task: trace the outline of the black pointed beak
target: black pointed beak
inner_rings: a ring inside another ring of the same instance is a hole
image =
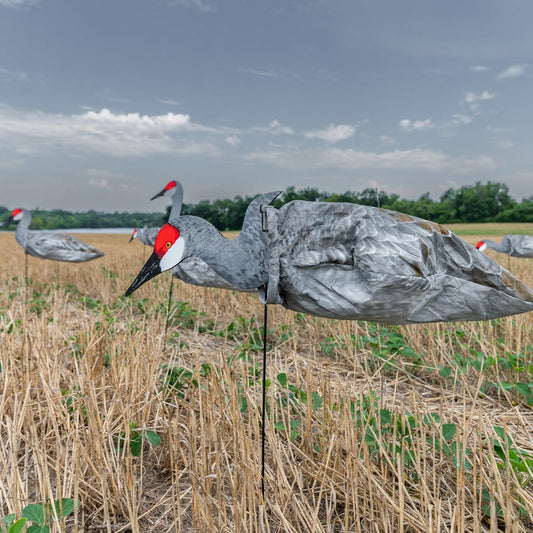
[[[129,243],[131,243],[131,242],[134,238],[134,236],[132,235],[129,240]]]
[[[8,226],[13,220],[13,218],[11,214],[4,222],[4,226]]]
[[[158,193],[151,198],[151,200],[153,200],[157,198],[165,195],[166,190],[164,189]]]
[[[129,296],[131,294],[146,282],[161,273],[160,260],[154,251],[147,261],[133,282],[130,286],[125,293],[125,296]]]

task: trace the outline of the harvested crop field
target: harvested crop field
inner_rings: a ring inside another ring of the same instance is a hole
[[[261,404],[263,307],[256,295],[190,286],[175,280],[169,307],[170,274],[159,275],[128,298],[122,296],[151,251],[125,235],[83,235],[83,239],[104,251],[106,257],[80,265],[28,258],[25,280],[25,255],[11,234],[0,232],[0,514],[13,522],[28,514],[28,505],[49,511],[48,504],[74,505],[74,512],[44,516],[42,521],[51,531],[126,532],[261,532]],[[399,327],[321,319],[270,306],[268,320],[268,366],[264,530],[270,532],[533,532],[533,313],[484,322],[441,323]],[[533,259],[514,259],[489,250],[489,255],[533,287]],[[467,242],[475,243],[480,238],[465,231]]]

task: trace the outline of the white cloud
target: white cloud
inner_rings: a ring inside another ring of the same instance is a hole
[[[449,156],[438,150],[423,149],[397,150],[381,152],[377,152],[327,147],[319,150],[292,146],[272,146],[265,150],[255,151],[242,157],[247,161],[257,161],[278,166],[289,170],[308,171],[319,168],[335,169],[345,171],[368,169],[375,170],[404,170],[447,171],[454,173],[462,173],[494,168],[495,163],[492,158],[484,156]]]
[[[284,80],[290,81],[294,81],[303,82],[303,76],[299,73],[295,71],[288,70],[284,70],[276,71],[272,69],[268,69],[248,68],[243,67],[238,69],[238,71],[244,73],[267,78],[278,78]]]
[[[218,153],[218,149],[209,141],[200,141],[190,138],[196,134],[234,135],[236,131],[229,128],[216,128],[205,126],[191,122],[189,115],[169,113],[162,115],[142,115],[138,113],[119,114],[104,108],[100,112],[88,111],[82,114],[69,115],[19,111],[0,108],[0,144],[20,154],[40,153],[51,150],[76,150],[83,153],[103,153],[116,156],[143,156],[160,153],[196,154],[211,155]]]
[[[279,121],[275,119],[266,126],[267,127],[261,126],[252,127],[252,131],[268,133],[274,135],[290,135],[294,134],[294,130],[288,126],[283,125]]]
[[[495,94],[486,91],[481,92],[483,93],[477,94],[473,92],[467,92],[465,95],[464,102],[469,103],[470,103],[489,100],[495,98]]]
[[[242,72],[260,76],[265,77],[279,77],[278,73],[275,72],[270,70],[260,70],[248,68],[241,68],[240,71]]]
[[[511,128],[507,128],[494,126],[490,124],[486,126],[486,130],[492,133],[498,134],[503,133],[507,133],[515,131]]]
[[[118,114],[114,113],[108,109],[104,108],[100,112],[88,111],[85,114],[77,116],[71,116],[72,119],[88,125],[92,124],[96,124],[103,128],[117,128],[134,129],[139,131],[160,130],[187,130],[194,129],[195,126],[191,124],[189,115],[183,114],[175,114],[170,112],[164,115],[152,116],[136,113]]]
[[[403,119],[397,125],[406,132],[423,131],[432,129],[437,130],[442,134],[440,135],[448,136],[452,135],[458,127],[470,124],[473,120],[471,117],[464,114],[456,113],[449,119],[438,122],[434,122],[430,119],[416,121],[412,121],[408,119]]]
[[[466,125],[471,123],[473,119],[470,117],[466,115],[458,113],[454,113],[450,122],[451,125]]]
[[[487,101],[495,98],[495,94],[487,91],[482,91],[484,92],[478,94],[473,92],[469,92],[465,93],[465,98],[459,103],[464,105],[465,104],[469,106],[471,110],[475,111],[479,109],[480,102]]]
[[[356,130],[353,126],[344,124],[338,125],[331,124],[323,130],[312,130],[304,133],[304,137],[311,139],[315,138],[323,140],[330,143],[335,143],[339,141],[347,139],[351,137],[355,134]]]
[[[182,6],[191,8],[195,8],[205,13],[213,13],[218,11],[218,6],[204,0],[173,0],[168,3],[169,6]]]
[[[471,67],[470,66],[470,70],[474,72],[483,72],[491,70],[487,67],[482,65],[476,65]]]
[[[99,188],[106,189],[110,188],[109,187],[109,181],[106,179],[102,179],[98,180],[91,178],[89,181],[89,185]]]
[[[234,135],[233,135],[225,138],[225,142],[229,145],[235,147],[241,144],[241,141],[239,137]]]
[[[130,99],[117,97],[109,96],[103,96],[102,98],[107,101],[115,103],[129,104],[133,102]]]
[[[405,150],[396,150],[389,152],[366,152],[350,149],[332,149],[328,154],[329,161],[333,164],[346,168],[423,168],[429,170],[437,170],[443,168],[446,158],[444,154],[439,151],[419,149]]]
[[[294,167],[299,166],[296,162],[298,158],[299,151],[297,148],[289,146],[277,146],[271,144],[269,148],[261,150],[261,149],[251,152],[242,156],[242,159],[246,161],[259,161],[267,163],[273,163],[279,166]]]
[[[127,173],[114,171],[102,168],[90,167],[85,172],[89,178],[95,182],[107,181],[107,182],[111,181],[115,182],[119,181],[128,182],[131,180],[131,175]]]
[[[505,79],[518,77],[524,75],[528,67],[528,64],[517,64],[511,66],[503,71],[499,75],[498,73],[497,79]]]
[[[4,68],[0,68],[0,78],[8,81],[17,80],[15,81],[32,82],[40,82],[42,81],[31,76],[25,72],[21,71],[12,70]],[[0,6],[2,1],[0,0]]]
[[[403,119],[398,124],[400,128],[406,131],[417,131],[431,129],[434,125],[430,119],[415,121],[414,122],[408,119]]]
[[[395,142],[395,140],[391,137],[387,135],[381,135],[379,138],[382,143],[387,144],[394,144]]]
[[[180,103],[178,101],[170,99],[159,99],[159,97],[156,101],[162,104],[172,106],[176,106],[174,107],[180,106]]]
[[[29,7],[37,2],[39,0],[0,0],[0,6],[3,6],[8,8],[12,8]]]

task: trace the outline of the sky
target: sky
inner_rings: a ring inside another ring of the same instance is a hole
[[[359,191],[370,187],[414,199],[427,192],[436,200],[448,189],[490,180],[505,183],[516,200],[533,195],[533,3],[528,0],[267,0],[0,0],[0,205],[11,208],[154,212],[166,208],[149,200],[172,178],[183,182],[185,203],[250,195],[293,187],[332,192]]]

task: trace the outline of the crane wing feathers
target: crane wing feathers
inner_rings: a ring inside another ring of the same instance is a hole
[[[442,226],[419,218],[387,210],[352,204],[305,202],[295,201],[281,208],[278,217],[280,275],[279,287],[288,308],[322,316],[369,320],[386,323],[406,323],[445,320],[473,320],[489,318],[533,309],[533,290],[520,282],[498,264]]]

